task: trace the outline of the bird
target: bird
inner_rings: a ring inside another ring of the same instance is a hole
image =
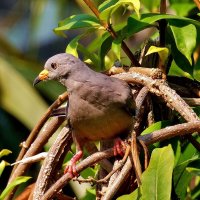
[[[108,76],[102,73],[97,72],[90,68],[82,61],[78,58],[68,53],[60,53],[49,58],[46,62],[43,69],[35,79],[33,83],[34,86],[41,81],[50,80],[56,80],[65,86],[69,95],[66,111],[67,119],[72,131],[73,140],[76,146],[76,153],[70,161],[64,173],[69,173],[73,176],[77,176],[76,168],[76,164],[83,156],[83,147],[88,142],[99,141],[111,139],[115,139],[114,148],[114,154],[121,154],[121,150],[122,140],[118,138],[122,134],[129,133],[134,123],[135,108],[135,104],[130,86],[124,81],[117,78]]]

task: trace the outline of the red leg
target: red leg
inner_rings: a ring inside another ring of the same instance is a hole
[[[76,168],[76,162],[80,160],[81,159],[83,155],[83,151],[81,150],[79,150],[72,158],[67,166],[64,171],[65,175],[67,173],[69,173],[71,177],[79,176],[78,175]]]
[[[123,158],[126,147],[125,143],[119,138],[116,138],[114,142],[114,147],[113,148],[114,152],[114,156],[121,155]]]

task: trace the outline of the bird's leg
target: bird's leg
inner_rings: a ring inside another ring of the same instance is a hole
[[[69,163],[65,169],[64,171],[65,175],[67,173],[69,173],[71,177],[79,176],[78,175],[76,168],[76,162],[77,162],[81,159],[83,155],[83,151],[81,150],[79,150],[71,159]]]
[[[126,146],[124,142],[124,140],[123,142],[120,138],[116,138],[114,142],[114,147],[113,148],[114,152],[114,156],[121,155],[123,158],[124,154],[125,150],[126,150]]]
[[[73,139],[76,145],[76,153],[71,159],[69,163],[65,169],[64,171],[65,175],[67,173],[69,173],[71,177],[75,177],[79,175],[77,172],[76,168],[76,164],[83,156],[83,150],[82,148],[84,144],[84,140],[79,140],[79,139],[74,132],[73,134],[72,132]]]

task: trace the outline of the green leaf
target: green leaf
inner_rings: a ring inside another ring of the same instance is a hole
[[[7,149],[4,149],[0,151],[0,158],[4,156],[8,155],[12,153],[11,151]]]
[[[140,200],[141,198],[140,188],[137,188],[136,190],[129,194],[121,196],[122,197],[117,198],[117,200]]]
[[[2,160],[0,164],[0,178],[2,174],[5,168],[5,167],[11,165],[9,163],[3,160]]]
[[[138,0],[119,0],[117,1],[110,1],[112,2],[108,1],[104,2],[102,6],[100,8],[100,12],[101,12],[99,16],[100,19],[104,21],[109,21],[109,18],[110,20],[112,14],[121,6],[123,5],[124,6],[131,6],[136,13],[139,18],[140,16],[139,12],[140,6],[140,1]],[[112,4],[115,3],[114,5]]]
[[[191,66],[192,64],[192,54],[196,45],[196,41],[197,33],[196,27],[192,24],[184,24],[186,23],[181,24],[181,23],[175,20],[169,20],[170,28],[172,32],[177,48],[188,60]]]
[[[153,150],[148,168],[146,170],[142,175],[142,183],[141,187],[142,199],[147,200],[145,199],[152,200],[156,200],[154,199],[161,200],[170,200],[171,195],[172,181],[172,175],[174,163],[174,158],[173,151],[170,144],[167,147],[159,148]]]
[[[96,17],[86,14],[81,14],[77,15],[73,15],[69,17],[64,20],[59,22],[58,27],[53,30],[56,32],[67,30],[83,28],[99,28],[101,26],[98,19]]]
[[[186,170],[187,171],[193,175],[196,176],[200,176],[200,169],[198,168],[191,167],[187,167]]]
[[[24,176],[20,176],[18,177],[6,187],[3,191],[0,196],[0,200],[6,199],[5,198],[8,194],[15,186],[20,185],[20,184],[28,181],[31,177]]]
[[[0,87],[1,93],[1,105],[3,109],[4,109],[12,115],[14,116],[26,126],[27,128],[32,129],[36,123],[47,109],[47,105],[46,104],[42,99],[37,92],[30,83],[26,80],[15,70],[14,70],[10,64],[1,58],[0,59],[0,65],[1,83]]]
[[[141,135],[143,135],[151,133],[154,131],[159,130],[168,126],[171,125],[171,121],[169,120],[162,120],[164,121],[160,121],[155,123],[151,125],[142,132]]]
[[[199,58],[196,63],[194,67],[193,73],[194,79],[195,79],[200,82],[200,58]]]
[[[84,35],[82,34],[80,35],[79,35],[72,40],[70,42],[67,46],[65,52],[73,55],[76,57],[78,57],[77,46],[78,48],[78,43],[79,39]]]
[[[146,56],[153,53],[158,53],[161,60],[163,64],[164,64],[167,58],[168,58],[169,52],[168,48],[164,47],[161,47],[151,46],[148,50],[145,56]]]
[[[140,31],[152,26],[157,21],[162,19],[166,19],[168,21],[171,19],[177,20],[177,21],[181,22],[181,21],[186,23],[195,25],[198,28],[200,28],[200,22],[193,20],[189,18],[181,17],[173,15],[167,14],[148,13],[147,13],[141,15],[140,19],[135,15],[131,15],[128,19],[127,26],[124,27],[121,31],[122,31],[122,35],[127,38]]]
[[[121,60],[121,41],[116,39],[116,41],[115,39],[112,43],[111,50],[113,51],[116,56],[118,60]]]
[[[190,157],[192,156],[187,155],[189,156],[187,156],[189,159],[182,161],[184,162],[179,162],[179,163],[174,169],[173,176],[173,180],[175,191],[177,195],[180,199],[185,199],[187,191],[187,188],[191,179],[193,175],[187,171],[186,172],[186,167],[191,163],[197,160],[199,160],[199,156],[198,155]],[[190,150],[189,153],[191,155],[192,152]],[[181,159],[180,157],[180,160],[183,160],[183,158]],[[185,158],[187,157],[185,156],[184,156]]]

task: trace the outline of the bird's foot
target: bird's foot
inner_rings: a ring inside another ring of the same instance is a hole
[[[64,174],[68,173],[72,178],[75,177],[79,176],[79,175],[76,169],[76,162],[80,160],[81,159],[83,155],[83,151],[78,151],[71,159],[69,163],[65,169],[64,172]]]
[[[126,149],[126,145],[124,141],[123,142],[120,138],[116,138],[114,142],[114,148],[113,146],[114,156],[115,156],[119,155],[123,157]]]

